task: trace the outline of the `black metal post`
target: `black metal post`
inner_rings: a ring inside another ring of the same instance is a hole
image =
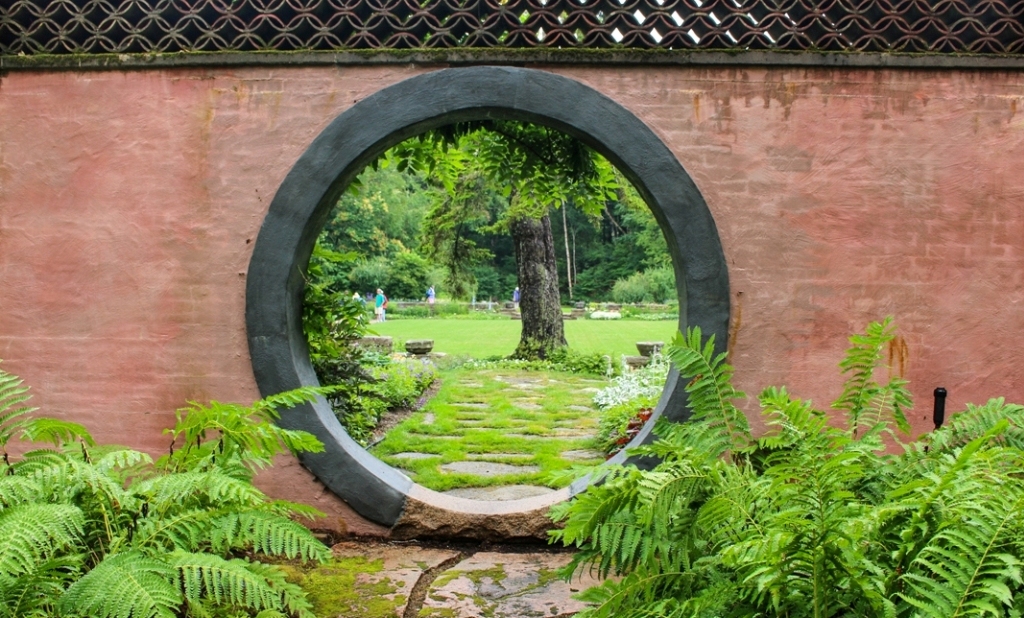
[[[945,415],[945,404],[947,393],[946,389],[942,387],[939,387],[934,390],[934,401],[933,420],[936,430],[940,428],[943,424]]]

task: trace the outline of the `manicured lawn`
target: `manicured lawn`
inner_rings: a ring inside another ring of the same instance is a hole
[[[511,369],[460,369],[441,372],[442,386],[436,396],[422,409],[390,430],[383,441],[370,451],[387,463],[399,468],[421,485],[439,491],[457,488],[520,485],[559,487],[568,483],[567,479],[553,480],[551,474],[580,463],[599,463],[604,457],[595,447],[599,415],[592,402],[594,393],[608,381],[592,376],[546,371],[526,371]],[[498,463],[501,471],[480,475],[469,469],[453,469],[451,464],[487,467]]]
[[[434,351],[480,358],[509,355],[518,344],[522,323],[514,320],[422,319],[398,319],[380,324],[372,324],[371,329],[381,335],[394,337],[396,350],[401,351],[407,339],[434,339]],[[636,355],[635,341],[668,341],[678,329],[676,321],[590,320],[572,320],[565,322],[566,337],[571,347],[582,352],[599,352],[617,357],[623,354]]]

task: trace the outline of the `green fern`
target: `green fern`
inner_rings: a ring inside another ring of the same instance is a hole
[[[60,504],[21,504],[0,511],[0,573],[11,576],[15,576],[32,571],[36,565],[60,555],[65,550],[75,547],[83,535],[84,516],[81,510],[75,506]]]
[[[840,369],[848,376],[834,407],[846,415],[847,427],[835,427],[827,413],[779,388],[766,388],[759,397],[766,434],[753,441],[731,403],[738,395],[728,384],[732,372],[694,330],[675,340],[673,357],[691,392],[692,421],[675,426],[658,425],[659,440],[634,452],[662,457],[653,471],[612,468],[603,483],[553,512],[564,528],[552,538],[581,549],[570,569],[596,568],[603,577],[615,573],[622,576],[582,595],[595,605],[581,617],[780,617],[790,618],[1020,616],[1024,610],[1024,527],[1020,520],[1024,499],[1019,470],[1024,470],[1024,408],[997,399],[954,416],[949,426],[896,454],[887,453],[885,436],[904,426],[910,399],[903,380],[894,376],[880,382],[882,350],[896,335],[889,319],[855,336]]]
[[[901,431],[908,432],[909,426],[904,413],[911,405],[909,393],[906,389],[907,382],[901,378],[892,376],[886,384],[880,384],[873,378],[882,360],[882,350],[895,336],[895,324],[890,316],[879,322],[871,323],[863,334],[857,334],[850,337],[851,346],[840,364],[841,370],[849,376],[838,399],[832,405],[835,409],[845,411],[848,429],[854,437],[863,429],[887,422],[890,416]]]
[[[732,387],[732,367],[725,363],[726,353],[714,354],[714,336],[709,337],[702,345],[702,335],[699,327],[692,327],[685,336],[678,334],[666,349],[666,354],[682,375],[690,380],[685,389],[689,397],[688,403],[694,420],[706,421],[709,427],[721,433],[717,447],[718,453],[745,447],[751,439],[747,419],[731,402],[746,396]],[[711,443],[705,443],[704,447],[711,447]]]
[[[273,555],[302,560],[327,560],[329,550],[289,516],[315,517],[320,513],[310,507],[269,499],[251,484],[253,471],[284,450],[322,447],[310,434],[283,430],[272,424],[278,408],[308,400],[316,391],[286,393],[248,407],[231,404],[192,405],[171,433],[189,441],[178,452],[155,463],[147,454],[121,447],[97,446],[81,425],[53,419],[29,417],[28,391],[14,376],[0,372],[0,437],[5,447],[10,439],[52,443],[53,448],[30,450],[14,461],[5,455],[0,480],[0,618],[62,615],[95,618],[166,616],[243,616],[313,618],[301,589],[287,582],[277,567],[235,559],[235,555]]]
[[[194,470],[215,465],[226,460],[235,460],[245,465],[251,472],[268,466],[275,456],[283,452],[321,452],[324,446],[310,433],[282,428],[275,424],[279,408],[292,407],[333,391],[332,387],[304,387],[256,402],[250,406],[213,401],[206,405],[190,402],[188,407],[177,410],[177,424],[164,432],[172,437],[172,444],[182,444],[180,448],[161,460],[160,465],[171,471]]]
[[[979,406],[968,404],[966,410],[953,416],[948,424],[931,434],[927,440],[931,449],[949,449],[964,445],[984,435],[1001,422],[1007,422],[1006,430],[999,435],[997,439],[1014,448],[1024,450],[1024,406],[1006,403],[1004,398],[990,399],[986,404]]]
[[[26,422],[22,417],[32,412],[35,408],[24,405],[31,397],[28,393],[29,389],[22,385],[23,381],[19,378],[0,369],[0,448],[3,452],[4,465],[8,463],[7,444],[24,426]]]
[[[59,600],[59,607],[63,613],[94,618],[174,618],[184,599],[179,587],[175,585],[176,573],[172,565],[137,552],[109,555],[69,588]]]

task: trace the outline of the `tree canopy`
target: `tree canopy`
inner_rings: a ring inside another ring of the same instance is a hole
[[[447,297],[510,299],[515,286],[521,287],[525,338],[537,339],[529,349],[544,349],[564,345],[560,321],[562,300],[608,300],[614,297],[617,281],[631,280],[619,290],[632,300],[661,301],[673,296],[662,283],[669,259],[661,231],[638,193],[605,158],[572,136],[544,126],[514,121],[490,120],[449,125],[410,139],[389,150],[361,175],[342,198],[319,240],[323,246],[341,253],[354,252],[358,258],[346,270],[326,273],[335,279],[334,288],[363,292],[381,287],[393,298],[421,298],[430,284]],[[647,276],[643,271],[660,272],[660,276]]]

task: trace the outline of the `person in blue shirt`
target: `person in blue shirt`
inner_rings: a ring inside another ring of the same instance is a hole
[[[513,301],[515,305],[515,309],[517,310],[519,309],[520,295],[520,290],[518,286],[514,289],[513,296]]]
[[[433,313],[434,311],[435,295],[436,297],[435,291],[432,285],[427,288],[426,295],[427,301],[430,312]]]
[[[387,298],[379,287],[376,291],[375,302],[375,310],[376,322],[380,322],[382,323],[386,321]]]

